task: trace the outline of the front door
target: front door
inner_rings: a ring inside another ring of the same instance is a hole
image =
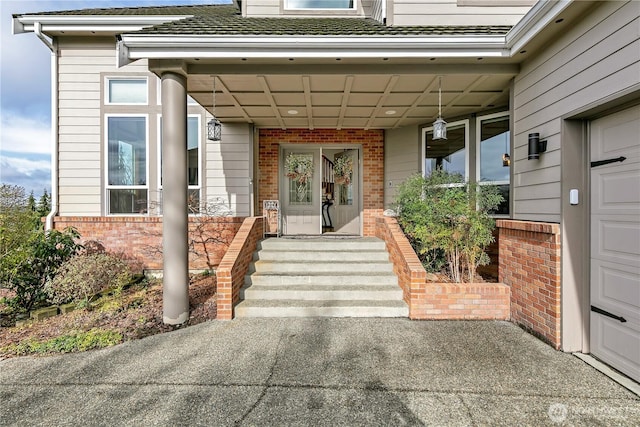
[[[320,234],[322,230],[321,207],[322,203],[320,177],[320,149],[300,148],[283,149],[283,182],[281,198],[283,226],[283,235],[309,235]]]
[[[591,352],[597,357],[640,382],[640,139],[640,106],[629,109],[591,122],[591,303],[590,330]]]
[[[360,235],[360,214],[358,189],[359,177],[358,173],[359,169],[359,152],[356,148],[335,154],[334,163],[341,166],[343,170],[341,176],[335,178],[335,196],[334,205],[335,219],[334,229],[336,233],[355,235]]]

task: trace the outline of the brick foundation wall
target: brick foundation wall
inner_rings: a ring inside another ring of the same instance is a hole
[[[263,217],[250,217],[245,219],[230,245],[216,272],[217,280],[217,319],[224,320],[232,320],[234,313],[234,307],[239,300],[239,292],[244,283],[244,279],[247,272],[258,242],[263,238]]]
[[[381,216],[384,209],[384,130],[347,129],[343,130],[325,129],[310,130],[302,129],[259,129],[259,196],[258,205],[261,209],[263,200],[275,199],[279,198],[278,184],[280,180],[278,174],[278,160],[280,144],[330,144],[334,145],[345,144],[357,144],[362,145],[363,176],[363,228],[365,236],[373,236],[376,232],[376,217]]]
[[[506,220],[498,220],[497,224],[499,231],[499,280],[511,287],[511,317],[514,322],[558,349],[561,345],[561,239],[559,224]]]
[[[384,240],[401,287],[403,291],[403,298],[409,306],[409,318],[414,319],[448,319],[461,320],[465,319],[486,320],[491,319],[508,320],[510,316],[510,289],[507,285],[500,283],[432,283],[433,275],[426,272],[395,218],[389,217],[378,217],[376,221],[376,236]]]
[[[54,217],[54,228],[60,230],[70,227],[77,229],[81,236],[82,241],[94,240],[99,242],[109,251],[123,253],[127,256],[140,261],[147,270],[162,270],[162,217],[154,217],[137,216],[133,217]],[[189,268],[195,270],[208,269],[219,264],[226,251],[241,225],[244,218],[236,217],[189,217],[190,238],[194,243],[194,249],[197,253],[189,253]]]

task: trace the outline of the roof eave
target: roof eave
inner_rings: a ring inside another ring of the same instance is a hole
[[[120,65],[143,58],[152,59],[186,59],[190,58],[211,59],[263,58],[274,59],[295,57],[321,59],[338,57],[343,58],[411,58],[454,57],[458,58],[471,57],[502,57],[507,55],[504,36],[450,36],[364,37],[352,36],[347,38],[340,36],[299,37],[278,36],[194,36],[123,35],[118,43]]]
[[[157,25],[172,22],[193,16],[194,15],[146,15],[124,16],[91,16],[47,15],[14,15],[12,22],[13,34],[19,34],[23,33],[34,32],[36,24],[40,24],[42,32],[46,34],[81,32],[110,33],[115,33],[132,32]]]

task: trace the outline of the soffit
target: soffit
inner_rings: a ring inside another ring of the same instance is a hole
[[[513,74],[509,73],[493,74],[487,70],[486,74],[480,70],[476,73],[467,72],[441,74],[437,73],[387,74],[316,74],[312,73],[276,74],[219,74],[215,75],[199,74],[189,74],[187,82],[188,93],[209,111],[213,113],[213,86],[216,79],[215,114],[222,122],[248,122],[260,127],[293,128],[393,128],[431,122],[438,116],[438,84],[441,75],[442,83],[442,114],[444,118],[461,116],[509,105],[508,90]]]

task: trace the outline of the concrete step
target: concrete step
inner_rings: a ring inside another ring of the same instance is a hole
[[[393,265],[389,262],[316,262],[288,262],[264,261],[260,260],[251,263],[249,267],[249,273],[261,273],[266,272],[272,274],[276,273],[285,274],[293,273],[310,274],[333,274],[340,275],[344,272],[349,273],[357,272],[378,273],[393,272]]]
[[[376,238],[314,238],[270,238],[260,242],[249,269],[249,274],[245,276],[245,285],[240,291],[241,302],[236,306],[235,314],[240,317],[408,317],[408,310],[383,241]]]
[[[295,300],[244,300],[236,306],[235,311],[237,317],[408,317],[408,306],[402,301],[373,301],[369,300],[349,301],[331,300],[317,301]]]
[[[398,277],[391,273],[378,273],[374,274],[360,273],[343,273],[339,275],[315,274],[287,274],[285,275],[277,273],[272,274],[261,272],[245,276],[245,286],[255,285],[308,285],[323,286],[346,285],[356,285],[379,286],[391,285],[398,286]]]
[[[348,251],[341,248],[339,250],[327,251],[306,251],[298,250],[294,251],[284,250],[261,250],[254,253],[254,261],[273,261],[284,262],[288,261],[299,262],[313,261],[326,262],[389,262],[389,254],[384,250],[370,250]]]
[[[341,300],[401,300],[403,295],[401,289],[396,285],[385,285],[381,286],[371,285],[328,285],[324,286],[302,285],[254,285],[240,289],[240,299],[255,300]]]
[[[287,238],[268,238],[258,243],[257,250],[301,251],[314,251],[318,252],[339,250],[344,251],[381,250],[386,250],[385,242],[380,239],[369,237],[363,238],[344,239],[336,238],[311,238],[307,239]]]

